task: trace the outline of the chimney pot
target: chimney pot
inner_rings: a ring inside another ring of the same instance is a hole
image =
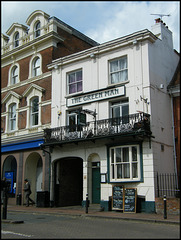
[[[155,19],[156,23],[159,23],[161,19],[160,18],[156,18],[158,19]]]

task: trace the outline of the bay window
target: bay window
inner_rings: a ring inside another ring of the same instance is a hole
[[[140,180],[140,160],[139,145],[129,145],[127,146],[118,146],[110,148],[110,180],[113,181],[129,181]]]

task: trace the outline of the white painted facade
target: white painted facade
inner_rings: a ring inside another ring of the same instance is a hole
[[[92,201],[92,185],[91,161],[100,161],[100,173],[107,173],[109,180],[105,183],[101,183],[100,198],[100,203],[107,202],[112,194],[112,186],[115,184],[121,184],[127,187],[133,187],[137,188],[137,196],[145,196],[145,202],[152,212],[155,199],[155,177],[156,172],[163,173],[171,173],[175,172],[173,153],[172,118],[171,117],[171,101],[167,91],[167,86],[174,74],[179,58],[173,49],[172,38],[172,34],[162,22],[158,22],[153,26],[152,31],[144,30],[99,45],[90,49],[55,60],[48,67],[52,72],[52,111],[51,128],[55,128],[68,125],[67,118],[67,112],[79,108],[86,109],[97,112],[96,120],[99,120],[111,118],[111,102],[123,100],[127,98],[129,103],[129,114],[134,114],[141,112],[150,114],[150,123],[152,135],[151,140],[151,147],[148,138],[144,138],[138,154],[141,159],[138,165],[139,179],[130,181],[111,181],[110,176],[110,157],[107,145],[115,144],[107,139],[96,140],[95,142],[87,141],[76,144],[72,143],[65,144],[60,147],[54,146],[51,156],[52,166],[51,191],[51,200],[53,200],[54,192],[54,174],[53,163],[60,159],[67,157],[78,157],[83,159],[83,200],[85,201],[88,192],[90,201]],[[110,61],[123,57],[127,57],[128,80],[117,84],[110,84]],[[67,85],[67,74],[82,69],[82,91],[72,94],[68,94]],[[87,122],[94,120],[92,115],[87,115]],[[134,144],[126,142],[127,145],[141,144],[139,142]],[[126,145],[121,142],[119,146]],[[114,91],[119,88],[119,93]],[[149,202],[153,205],[150,207]]]

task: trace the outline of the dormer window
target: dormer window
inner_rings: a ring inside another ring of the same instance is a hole
[[[19,46],[19,32],[17,32],[14,37],[14,46],[15,48]]]
[[[18,81],[18,67],[16,66],[12,69],[11,76],[11,83],[12,85],[17,83]]]
[[[39,20],[35,25],[34,30],[35,34],[35,38],[39,37],[40,35],[40,29],[41,25]]]

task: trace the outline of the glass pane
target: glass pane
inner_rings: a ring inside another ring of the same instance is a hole
[[[119,118],[120,116],[120,106],[116,106],[112,108],[112,118]]]
[[[126,105],[122,106],[122,123],[124,124],[129,122],[129,105]]]
[[[78,71],[77,73],[76,71],[76,81],[78,81],[82,80],[82,71]]]
[[[68,75],[69,83],[71,83],[75,82],[75,73],[70,74]]]
[[[128,71],[126,70],[119,72],[119,82],[126,81],[128,80]]]
[[[112,73],[111,76],[111,82],[112,84],[117,83],[121,82],[120,81],[119,72],[117,73]]]
[[[118,60],[114,61],[113,60],[110,64],[110,71],[111,73],[117,71],[118,71]]]
[[[122,178],[122,164],[118,164],[120,165],[117,165],[117,178]]]
[[[111,167],[112,173],[112,179],[116,178],[115,177],[114,170],[114,165],[112,163]]]
[[[121,71],[121,69],[126,69],[127,67],[127,57],[123,57],[125,58],[121,58],[119,61],[119,65]]]
[[[34,114],[32,116],[32,126],[37,125],[38,125],[38,113]]]
[[[35,98],[32,102],[32,112],[38,112],[38,98]]]
[[[123,167],[124,174],[124,178],[130,178],[130,164],[124,164]]]
[[[123,162],[129,162],[129,148],[128,147],[126,148],[122,148],[123,154]]]
[[[114,149],[111,149],[111,163],[114,163]]]
[[[132,147],[132,161],[137,161],[137,147]]]
[[[132,163],[132,177],[134,178],[138,178],[138,174],[137,163]]]
[[[76,84],[73,84],[69,85],[69,94],[75,93],[76,91]]]
[[[36,68],[40,67],[40,60],[41,59],[37,58],[34,63],[34,67]]]
[[[82,91],[82,82],[78,82],[77,85],[77,89],[78,93],[80,91]]]
[[[116,148],[116,162],[121,162],[121,148]]]

